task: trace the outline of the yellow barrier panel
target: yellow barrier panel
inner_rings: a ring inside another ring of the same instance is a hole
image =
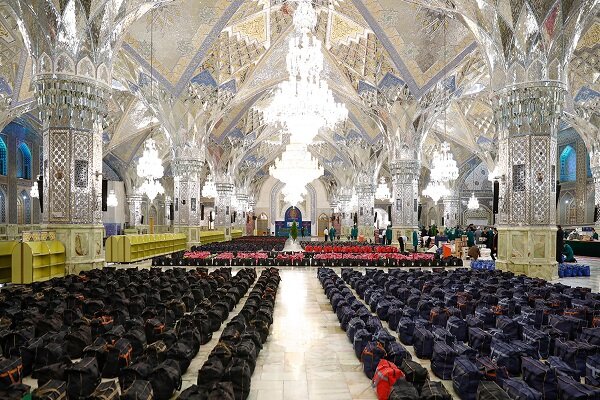
[[[187,238],[185,234],[178,233],[176,234],[156,234],[136,235],[112,236],[107,239],[106,246],[106,262],[129,263],[186,250],[186,246]]]
[[[61,277],[65,276],[65,265],[66,257],[64,245],[58,241],[35,241],[21,243],[15,246],[12,253],[12,283],[18,283],[25,284],[37,281],[43,281],[51,279],[55,277]]]
[[[0,283],[6,283],[11,282],[12,278],[12,254],[14,249],[19,243],[15,241],[2,241],[0,244]]]

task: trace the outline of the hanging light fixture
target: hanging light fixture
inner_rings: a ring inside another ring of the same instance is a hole
[[[321,128],[334,128],[336,124],[348,118],[348,111],[344,104],[336,103],[332,92],[329,88],[327,82],[320,78],[324,68],[324,58],[321,41],[312,34],[316,26],[317,20],[317,15],[310,1],[306,0],[300,0],[293,17],[293,21],[297,36],[290,38],[286,63],[289,79],[278,85],[275,94],[270,105],[262,111],[267,124],[284,126],[291,135],[291,142],[310,144]]]
[[[144,151],[141,158],[138,160],[137,171],[138,176],[145,180],[138,190],[139,192],[147,195],[152,203],[158,194],[164,194],[164,189],[158,180],[164,176],[164,168],[162,165],[162,161],[158,154],[156,147],[155,142],[152,138],[148,138],[144,145]]]
[[[439,150],[434,152],[433,156],[431,174],[431,178],[432,180],[444,183],[452,181],[458,178],[459,174],[459,170],[456,162],[451,152],[449,143],[445,140],[447,136],[447,107],[444,107],[444,140],[440,145]],[[444,33],[444,57],[445,65],[447,65],[447,43],[446,20],[443,21]],[[447,81],[447,74],[444,75],[444,85]]]
[[[437,181],[430,181],[426,188],[422,193],[423,195],[429,197],[436,203],[443,197],[449,195],[450,192],[444,183]]]
[[[301,202],[307,191],[306,185],[323,175],[324,171],[323,167],[319,165],[317,160],[308,152],[305,145],[296,143],[291,143],[287,145],[281,157],[275,161],[274,165],[269,168],[269,173],[275,178],[286,184],[282,190],[285,201],[295,206]]]
[[[113,208],[118,206],[118,200],[114,190],[112,189],[111,188],[107,197],[107,206],[109,207],[113,207]]]
[[[212,175],[209,174],[206,180],[202,189],[202,196],[208,198],[216,198],[217,195],[216,186],[213,180]]]
[[[475,196],[473,191],[472,195],[469,200],[467,207],[470,210],[474,210],[479,209],[479,202],[477,198]]]
[[[375,195],[376,199],[383,200],[388,200],[392,197],[390,191],[389,187],[386,182],[385,178],[382,177],[378,186]]]
[[[37,182],[34,182],[30,190],[30,197],[33,198],[39,198],[39,192]]]

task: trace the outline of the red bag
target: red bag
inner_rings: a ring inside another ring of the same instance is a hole
[[[388,400],[390,394],[393,386],[398,379],[404,379],[405,377],[404,373],[393,363],[382,358],[379,363],[372,381],[372,385],[375,389],[379,400]]]

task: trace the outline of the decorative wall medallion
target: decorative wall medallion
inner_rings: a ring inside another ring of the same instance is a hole
[[[80,256],[84,256],[88,254],[87,243],[85,236],[83,236],[78,233],[75,237],[75,251],[76,255]]]

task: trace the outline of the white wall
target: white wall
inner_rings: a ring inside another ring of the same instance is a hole
[[[117,223],[124,224],[128,215],[128,206],[126,200],[125,191],[125,187],[124,182],[120,181],[108,181],[108,190],[114,190],[119,203],[117,207],[108,207],[107,211],[103,213],[103,223]]]

